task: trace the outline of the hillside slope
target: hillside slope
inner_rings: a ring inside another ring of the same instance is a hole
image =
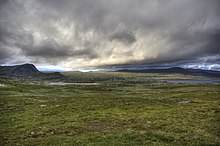
[[[135,70],[117,70],[117,72],[124,72],[141,73],[154,73],[171,74],[180,74],[189,75],[200,76],[211,77],[215,77],[220,78],[220,71],[207,70],[195,69],[186,69],[178,67],[172,67],[174,68],[162,69],[151,69]]]
[[[23,65],[7,66],[0,66],[0,76],[7,77],[55,77],[53,76],[59,77],[63,77],[63,75],[58,72],[50,73],[45,73],[41,72],[32,64],[21,64]]]
[[[41,72],[38,70],[37,69],[33,64],[21,64],[23,65],[7,66],[1,66],[0,69],[0,76],[8,76],[23,77],[27,77],[36,76],[40,74]]]

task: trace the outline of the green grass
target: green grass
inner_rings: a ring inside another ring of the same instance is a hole
[[[156,80],[158,78],[193,78],[193,77],[177,75],[167,75],[116,73],[64,73],[69,76],[68,81],[95,82],[100,83],[96,85],[79,85],[49,86],[45,85],[42,80],[30,80],[0,79],[0,83],[7,85],[0,88],[0,145],[92,145],[96,146],[109,145],[173,145],[210,145],[208,146],[220,145],[220,101],[220,85],[216,84],[180,84],[162,83]]]

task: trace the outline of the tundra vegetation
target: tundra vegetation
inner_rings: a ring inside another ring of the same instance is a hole
[[[92,145],[96,146],[111,145],[160,145],[164,146],[177,145],[220,145],[220,104],[220,84],[191,84],[169,83],[161,81],[160,79],[194,79],[203,77],[195,77],[176,74],[168,75],[156,74],[99,72],[93,73],[67,72],[62,74],[68,77],[44,76],[26,79],[22,78],[0,78],[0,145]],[[76,84],[47,84],[55,82],[70,83]]]

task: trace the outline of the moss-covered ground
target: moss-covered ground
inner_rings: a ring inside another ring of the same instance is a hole
[[[209,146],[220,145],[220,84],[178,84],[161,82],[156,79],[161,78],[194,78],[189,76],[173,75],[138,74],[120,73],[64,73],[70,78],[64,80],[70,82],[93,82],[98,83],[92,85],[80,84],[57,86],[52,86],[44,84],[44,80],[10,79],[1,78],[0,83],[5,85],[0,87],[0,145],[67,145],[92,145],[96,146],[111,145],[155,145],[168,146],[173,145],[177,146],[194,145],[200,145]]]

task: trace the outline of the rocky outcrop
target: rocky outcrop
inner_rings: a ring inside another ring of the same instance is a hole
[[[20,77],[29,77],[36,76],[42,73],[32,64],[21,64],[23,65],[7,66],[0,66],[0,76],[5,76]]]

